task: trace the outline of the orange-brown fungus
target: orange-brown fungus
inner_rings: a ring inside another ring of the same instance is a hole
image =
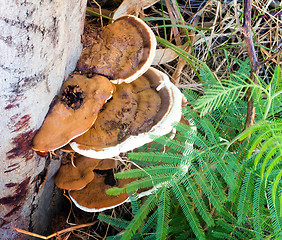
[[[143,75],[133,82],[126,84],[124,83],[116,86],[116,91],[111,100],[104,105],[95,122],[91,128],[87,132],[75,139],[75,141],[79,146],[80,149],[90,149],[101,150],[107,147],[114,146],[120,143],[132,135],[137,135],[144,132],[148,132],[159,119],[159,114],[162,114],[162,101],[161,97],[155,88],[156,83],[151,81]]]
[[[110,159],[96,159],[99,160],[99,164],[95,167],[96,170],[100,170],[115,169],[116,167],[116,160]]]
[[[70,140],[86,132],[92,125],[97,117],[99,111],[107,100],[113,95],[114,87],[108,79],[102,76],[94,76],[92,79],[82,75],[73,75],[64,83],[58,96],[55,97],[52,102],[48,113],[41,127],[33,139],[33,149],[42,152],[51,151],[61,147],[68,143]]]
[[[94,172],[94,180],[91,182],[84,188],[80,190],[70,191],[70,196],[81,206],[90,209],[102,210],[105,208],[113,207],[122,203],[128,198],[128,193],[123,193],[117,196],[107,195],[106,192],[109,188],[116,187],[122,187],[126,184],[129,183],[129,179],[123,179],[115,180],[113,176],[112,177],[107,174],[102,175]]]
[[[152,37],[148,32],[147,26],[139,20],[138,22],[134,16],[125,16],[118,19],[113,23],[101,29],[98,33],[94,35],[95,40],[94,44],[84,49],[78,62],[77,69],[83,73],[97,73],[106,76],[110,79],[125,79],[131,76],[143,66],[148,60],[151,51],[155,51],[152,42]]]
[[[95,167],[99,165],[100,160],[89,158],[82,156],[78,156],[72,162],[70,158],[63,158],[61,165],[55,177],[55,183],[59,188],[69,190],[75,190],[80,189],[82,188],[93,180],[94,176],[94,175],[93,171]],[[68,157],[70,156],[69,154]]]

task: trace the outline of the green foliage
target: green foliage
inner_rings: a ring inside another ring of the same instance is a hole
[[[281,70],[278,65],[274,71],[271,81],[267,85],[262,79],[257,78],[258,84],[252,83],[248,77],[249,68],[247,60],[239,63],[239,70],[227,80],[219,80],[204,63],[199,63],[199,73],[205,89],[205,95],[200,95],[192,90],[183,92],[189,104],[183,108],[183,116],[190,121],[190,126],[179,123],[173,125],[177,132],[174,140],[166,136],[158,137],[154,136],[155,146],[165,146],[166,151],[158,151],[153,147],[143,146],[140,151],[127,154],[129,159],[143,167],[115,174],[116,178],[130,178],[134,180],[123,188],[114,188],[109,190],[108,194],[120,194],[121,192],[136,193],[132,198],[133,219],[129,222],[100,215],[99,219],[125,229],[118,238],[126,239],[282,239],[282,233],[282,153],[281,94],[282,96]],[[256,124],[243,131],[247,105],[246,92],[250,88],[256,105]],[[151,194],[143,199],[139,207],[138,193],[150,190]],[[191,56],[190,61],[197,62]]]

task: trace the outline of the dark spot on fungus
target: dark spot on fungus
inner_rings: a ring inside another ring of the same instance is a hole
[[[101,170],[95,169],[94,172],[100,175],[105,175],[105,178],[104,183],[107,185],[112,186],[112,187],[116,185],[117,183],[116,179],[114,178],[113,169],[103,170]]]
[[[85,97],[85,95],[81,88],[77,85],[70,85],[65,88],[63,94],[62,92],[62,96],[61,101],[66,105],[74,110],[75,110],[79,109],[82,104]]]

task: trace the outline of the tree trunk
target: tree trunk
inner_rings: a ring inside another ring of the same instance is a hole
[[[0,5],[0,50],[0,107],[1,111],[0,124],[1,128],[0,139],[0,239],[20,239],[25,237],[16,233],[13,229],[15,227],[31,231],[43,231],[48,224],[48,219],[53,186],[51,178],[58,161],[48,161],[44,158],[38,156],[30,147],[33,136],[43,121],[52,100],[59,90],[63,80],[74,69],[82,49],[81,42],[81,36],[83,28],[86,0],[73,1],[47,0],[36,1],[30,0],[3,0]]]

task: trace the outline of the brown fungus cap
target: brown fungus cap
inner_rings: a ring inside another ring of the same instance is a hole
[[[55,183],[59,188],[69,190],[75,190],[80,189],[84,187],[93,180],[94,176],[93,170],[98,166],[101,160],[85,157],[80,155],[74,158],[73,161],[70,159],[63,159],[60,167],[55,177]]]
[[[111,97],[114,91],[114,86],[106,77],[100,76],[95,76],[91,78],[81,75],[73,75],[64,83],[58,96],[54,98],[46,117],[41,127],[33,139],[33,144],[32,148],[37,151],[45,152],[57,149],[67,144],[72,139],[86,132],[92,125],[96,119],[99,111],[107,100]]]
[[[150,135],[154,134],[160,136],[169,133],[172,129],[172,123],[180,120],[181,114],[182,94],[169,80],[167,76],[156,69],[150,68],[145,74],[133,82],[126,84],[125,83],[118,85],[111,101],[107,102],[92,127],[84,134],[73,140],[70,144],[75,151],[82,155],[95,158],[108,158],[119,155],[122,152],[126,152],[152,141]]]
[[[77,65],[77,69],[83,73],[97,73],[108,77],[114,83],[120,83],[124,82],[128,83],[133,81],[144,73],[150,66],[154,58],[156,46],[156,40],[152,31],[143,21],[136,17],[130,15],[119,18],[113,23],[103,28],[94,36],[95,40],[94,44],[85,48],[82,53]]]
[[[117,161],[113,159],[97,159],[95,160],[99,160],[99,164],[95,167],[95,170],[102,170],[115,169],[117,166]]]
[[[84,188],[80,190],[70,191],[69,194],[72,200],[76,206],[84,211],[89,212],[98,212],[113,208],[123,203],[128,200],[128,193],[123,193],[117,196],[114,196],[106,194],[107,190],[113,187],[122,187],[130,181],[126,179],[115,180],[115,183],[107,183],[107,178],[111,176],[107,175],[102,175],[94,172],[94,180],[91,182]]]

